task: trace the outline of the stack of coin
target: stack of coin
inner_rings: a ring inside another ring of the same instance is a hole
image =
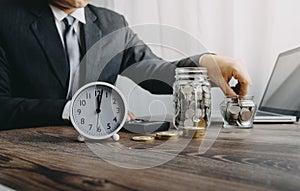
[[[231,126],[243,127],[244,126],[250,126],[253,121],[253,118],[255,114],[256,108],[255,104],[252,100],[248,101],[240,100],[237,98],[233,98],[229,103],[221,105],[220,109],[223,117],[226,122]]]
[[[207,127],[210,123],[211,107],[211,95],[210,84],[195,83],[191,84],[187,83],[185,84],[181,84],[174,92],[175,117],[174,123],[176,127],[182,128],[185,127],[189,128],[192,127],[198,127],[203,124],[203,127]]]
[[[206,128],[204,127],[186,127],[182,128],[183,132],[183,137],[187,137],[200,138],[204,136],[206,131]]]

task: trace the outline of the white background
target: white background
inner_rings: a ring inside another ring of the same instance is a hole
[[[93,0],[92,3],[98,6],[103,6],[111,8],[125,16],[130,25],[135,25],[153,23],[168,25],[181,29],[192,35],[196,38],[210,51],[222,55],[244,60],[252,79],[253,83],[249,93],[255,96],[257,103],[261,99],[265,87],[279,53],[296,47],[300,46],[300,0],[184,0],[186,1],[178,0]],[[219,90],[214,90],[213,102],[215,111],[223,96]],[[142,114],[147,111],[130,104],[130,108],[136,113]],[[163,102],[166,103],[167,110],[170,111],[171,104],[170,100],[163,97]],[[156,52],[164,58],[169,56],[162,53]],[[145,102],[145,99],[137,99],[138,101]],[[122,82],[118,86],[125,86]],[[150,103],[152,98],[150,97]]]

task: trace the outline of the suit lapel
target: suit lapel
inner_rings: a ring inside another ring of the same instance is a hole
[[[102,36],[102,34],[101,30],[96,21],[98,20],[99,21],[96,15],[92,12],[88,6],[85,9],[86,20],[86,24],[83,26],[84,38],[85,43],[85,47],[84,47],[86,52],[96,43],[99,41]]]
[[[102,31],[101,31],[99,18],[93,13],[89,7],[88,5],[85,9],[86,23],[83,27],[83,38],[85,43],[83,48],[85,53],[85,55],[80,65],[79,83],[81,87],[82,86],[90,82],[93,82],[98,80],[99,76],[99,72],[98,67],[102,64],[100,64],[102,53],[102,47],[99,42],[98,44],[99,41],[102,37]]]
[[[69,69],[68,64],[63,46],[55,24],[55,21],[53,17],[50,9],[48,5],[39,10],[35,9],[31,11],[38,17],[31,25],[31,29],[41,46],[41,48],[44,52],[53,71],[56,76],[60,82],[63,88],[67,88],[68,82]]]

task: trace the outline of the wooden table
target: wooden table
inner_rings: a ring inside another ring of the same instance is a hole
[[[128,190],[260,190],[300,190],[300,124],[296,123],[283,125],[256,125],[252,130],[228,130],[222,129],[217,139],[209,150],[204,154],[199,154],[198,149],[203,140],[195,139],[177,156],[169,162],[155,167],[143,169],[131,169],[119,167],[108,163],[91,151],[88,144],[76,142],[77,133],[70,127],[50,127],[5,131],[0,132],[0,183],[13,189],[20,190]],[[121,139],[118,144],[130,149],[145,149],[162,144],[164,142],[159,140],[149,143],[134,142],[129,139],[134,135],[127,133],[121,133]],[[211,128],[218,128],[222,124],[214,123]],[[113,140],[106,140],[105,144],[113,144]],[[175,152],[170,149],[170,153]]]

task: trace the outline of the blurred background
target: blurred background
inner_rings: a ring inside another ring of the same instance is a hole
[[[243,60],[252,78],[253,84],[250,90],[249,94],[254,95],[257,103],[259,103],[270,76],[277,57],[279,53],[300,46],[300,1],[296,0],[187,0],[92,0],[91,3],[95,5],[112,9],[125,16],[130,26],[149,24],[149,23],[166,25],[180,29],[191,35],[205,46],[207,50],[221,55]],[[160,96],[152,95],[138,88],[130,81],[121,77],[117,84],[126,95],[133,95],[128,97],[129,107],[136,115],[140,116],[152,114],[168,113],[172,113],[172,96]],[[219,116],[218,107],[224,96],[220,90],[215,88],[213,91],[213,116]],[[161,57],[175,60],[180,59],[180,55],[174,56],[169,55],[168,51],[160,51],[153,49]]]

